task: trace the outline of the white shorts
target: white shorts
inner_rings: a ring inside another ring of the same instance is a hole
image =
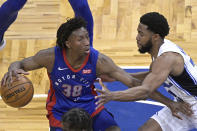
[[[173,116],[172,115],[171,110],[167,107],[165,107],[158,112],[154,115],[151,118],[157,121],[160,126],[162,129],[162,131],[188,131],[192,129],[197,129],[197,102],[196,104],[192,106],[192,109],[194,113],[191,117],[189,117],[181,113],[179,113],[179,117],[180,115],[183,120],[181,120]]]
[[[0,50],[1,50],[5,47],[6,43],[7,42],[3,39],[0,43]]]

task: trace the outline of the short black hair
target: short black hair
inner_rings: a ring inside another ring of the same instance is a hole
[[[57,32],[57,37],[56,35],[57,39],[56,42],[58,46],[60,46],[62,48],[67,48],[64,43],[65,43],[66,40],[67,42],[69,35],[70,37],[71,33],[77,29],[81,28],[82,27],[87,28],[87,22],[81,17],[76,17],[72,18],[68,18],[67,21],[60,26]]]
[[[71,109],[63,115],[62,120],[62,125],[64,130],[64,123],[69,125],[69,129],[81,130],[92,131],[92,119],[88,112],[87,113],[84,109],[80,108],[73,108]]]
[[[170,28],[168,24],[167,19],[162,15],[157,12],[151,12],[147,13],[142,16],[141,15],[140,22],[141,23],[148,26],[148,30],[149,30],[157,34],[158,34],[164,39],[169,33]]]

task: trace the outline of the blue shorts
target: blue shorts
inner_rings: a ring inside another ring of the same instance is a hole
[[[105,109],[103,109],[99,114],[94,117],[93,118],[93,131],[104,131],[108,128],[112,126],[118,126],[114,119],[113,115]]]
[[[62,128],[56,127],[50,127],[50,131],[63,131]]]
[[[93,118],[93,131],[104,131],[108,128],[112,126],[118,126],[114,119],[113,115],[105,109],[104,108],[101,112],[94,117]],[[50,131],[63,131],[61,128],[57,127],[50,127]]]

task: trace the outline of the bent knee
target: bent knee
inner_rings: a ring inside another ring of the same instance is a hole
[[[138,130],[139,131],[148,131],[146,130],[145,130],[145,126],[141,126]]]
[[[137,130],[140,131],[162,131],[161,127],[160,126],[157,122],[156,120],[155,122],[155,120],[151,118],[152,119],[150,119],[143,125]]]

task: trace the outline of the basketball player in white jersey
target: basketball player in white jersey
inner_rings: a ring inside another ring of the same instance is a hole
[[[143,81],[141,86],[130,88],[126,90],[122,91],[111,92],[102,84],[102,90],[96,89],[102,95],[95,97],[100,99],[98,103],[98,107],[99,106],[111,100],[116,101],[133,101],[140,100],[148,98],[153,91],[154,91],[164,83],[165,88],[168,92],[174,96],[174,101],[181,101],[189,103],[191,107],[192,111],[185,109],[186,113],[178,112],[180,119],[173,116],[169,108],[165,107],[149,119],[139,130],[142,131],[188,131],[192,129],[197,128],[197,67],[189,56],[178,46],[172,42],[163,38],[168,35],[169,31],[169,26],[166,18],[162,15],[156,12],[151,12],[146,14],[145,14],[140,18],[140,22],[137,29],[138,33],[136,38],[138,47],[140,53],[144,53],[148,52],[152,57],[152,61],[149,74],[145,77]]]

